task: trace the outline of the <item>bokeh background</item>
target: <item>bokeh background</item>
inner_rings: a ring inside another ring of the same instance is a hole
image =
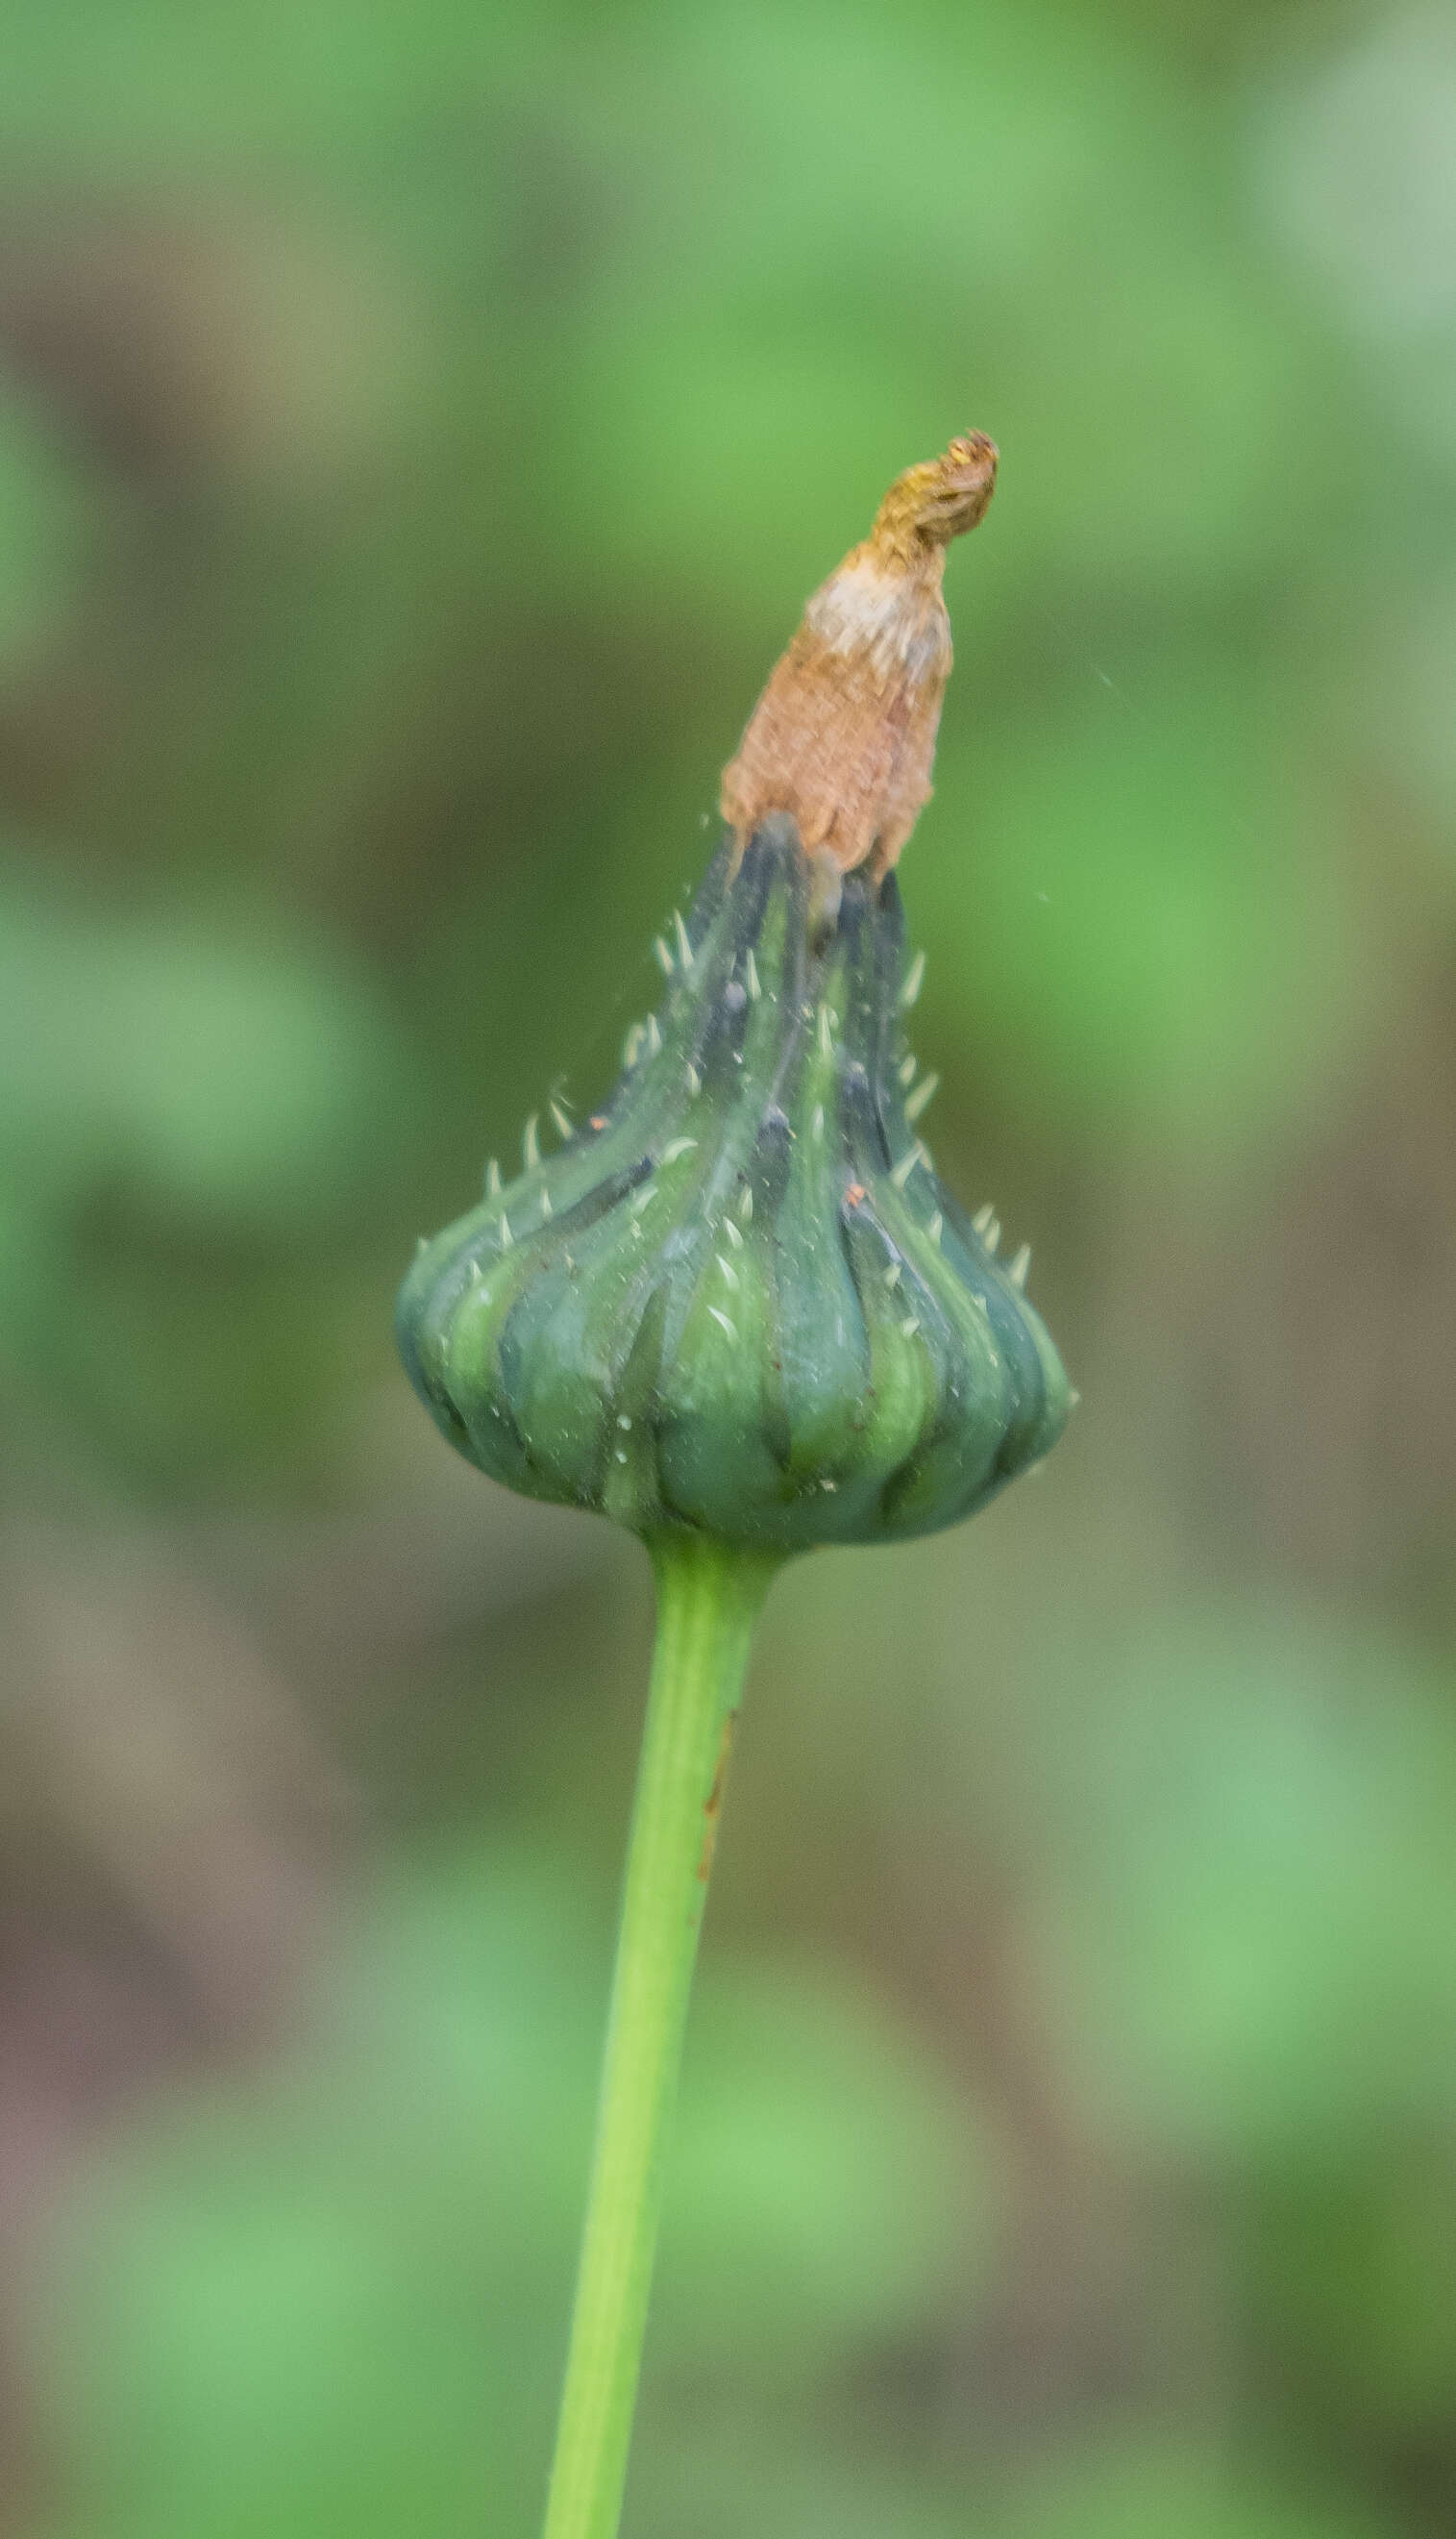
[[[454,1462],[408,1394],[392,1356],[391,1295],[418,1235],[468,1202],[559,1089],[589,1102],[610,1081],[624,1028],[647,1007],[651,937],[701,868],[719,770],[805,596],[864,526],[900,467],[971,424],[1003,447],[998,498],[949,564],[958,654],[935,798],[903,868],[912,929],[930,957],[918,1041],[945,1081],[930,1128],[970,1205],[992,1199],[1085,1399],[1036,1484],[963,1532],[888,1554],[818,1554],[775,1588],[751,1691],[706,1944],[629,2507],[629,2539],[1417,2539],[1456,2521],[1456,28],[1445,9],[1286,0],[21,0],[7,12],[0,87],[0,2412],[4,2525],[21,2539],[533,2539],[557,2387],[651,1612],[645,1561],[603,1526],[514,1502]]]

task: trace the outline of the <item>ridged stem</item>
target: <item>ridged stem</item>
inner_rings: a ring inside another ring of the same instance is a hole
[[[778,1557],[734,1550],[708,1540],[662,1538],[651,1546],[657,1583],[657,1634],[629,1842],[588,2197],[544,2539],[617,2539],[644,2338],[667,2144],[726,1766],[755,1623]]]

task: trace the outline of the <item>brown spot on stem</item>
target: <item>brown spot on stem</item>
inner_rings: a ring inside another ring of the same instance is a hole
[[[703,1808],[704,1831],[697,1872],[698,1881],[706,1886],[712,1869],[723,1791],[732,1749],[738,1714],[734,1709],[725,1718],[712,1784]]]

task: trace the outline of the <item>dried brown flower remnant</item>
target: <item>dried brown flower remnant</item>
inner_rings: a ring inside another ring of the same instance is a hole
[[[826,857],[842,874],[866,863],[876,880],[893,867],[932,788],[930,779],[941,707],[953,660],[950,625],[941,588],[948,541],[980,521],[994,490],[998,452],[986,435],[970,433],[954,441],[942,457],[910,468],[889,488],[871,531],[810,599],[795,637],[771,675],[723,778],[720,804],[742,847],[770,812],[791,814],[807,854]]]

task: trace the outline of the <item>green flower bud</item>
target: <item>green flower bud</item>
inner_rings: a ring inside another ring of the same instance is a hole
[[[530,1495],[602,1511],[649,1538],[682,1528],[769,1552],[923,1534],[965,1517],[1049,1450],[1065,1423],[1070,1396],[1054,1347],[1023,1293],[1027,1254],[1003,1269],[989,1210],[971,1223],[937,1179],[914,1126],[932,1085],[917,1087],[900,1018],[910,1002],[894,863],[926,797],[952,647],[941,583],[947,543],[984,515],[996,479],[995,445],[970,433],[892,485],[870,532],[809,602],[800,629],[767,683],[722,783],[726,837],[690,919],[660,950],[671,984],[661,1012],[633,1033],[610,1102],[543,1162],[532,1125],[523,1175],[502,1191],[493,1170],[484,1204],[422,1249],[398,1303],[398,1336],[409,1374],[446,1436],[489,1475]]]
[[[636,1033],[609,1104],[543,1160],[529,1132],[527,1170],[421,1250],[400,1296],[397,1332],[408,1372],[445,1435],[487,1474],[529,1495],[602,1511],[645,1536],[687,1526],[727,1542],[782,1551],[925,1534],[968,1515],[1050,1449],[1067,1418],[1068,1385],[1052,1343],[1023,1291],[1024,1259],[1003,1268],[990,1224],[970,1221],[936,1177],[914,1124],[919,1108],[903,1027],[905,977],[901,905],[893,872],[835,875],[827,916],[823,865],[806,857],[792,818],[763,818],[741,855],[730,832],[679,935],[662,1011]]]

